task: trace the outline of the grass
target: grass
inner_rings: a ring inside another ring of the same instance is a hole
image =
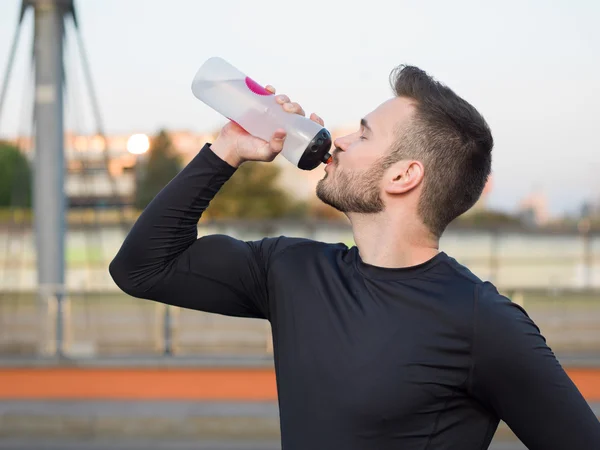
[[[133,208],[127,208],[123,210],[82,208],[83,209],[68,209],[66,216],[67,226],[78,226],[85,225],[89,226],[98,225],[120,225],[123,221],[129,224],[133,223],[141,212]],[[33,210],[28,208],[0,208],[0,225],[4,225],[8,226],[15,225],[33,225]]]

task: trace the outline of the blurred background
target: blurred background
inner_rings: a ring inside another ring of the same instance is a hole
[[[108,266],[140,211],[216,134],[226,120],[194,97],[190,88],[195,71],[211,56],[221,56],[262,84],[270,84],[324,119],[334,138],[357,129],[360,118],[393,95],[387,79],[394,66],[405,63],[420,66],[477,107],[490,124],[495,140],[493,174],[477,206],[451,224],[440,245],[444,250],[526,309],[596,413],[600,415],[600,195],[598,125],[600,114],[600,4],[591,0],[478,2],[474,1],[318,2],[150,0],[0,0],[0,209],[0,448],[54,449],[131,448],[277,449],[279,428],[269,326],[267,322],[205,314],[132,298],[119,291],[108,274]],[[286,234],[354,245],[346,218],[316,199],[314,191],[323,169],[304,172],[280,157],[272,164],[246,163],[223,188],[198,224],[199,234],[226,233],[244,240]],[[518,440],[503,423],[494,439],[493,449],[523,449]]]

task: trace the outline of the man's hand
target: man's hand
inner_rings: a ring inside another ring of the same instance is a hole
[[[278,154],[282,151],[286,135],[285,129],[280,129],[276,130],[271,138],[268,142],[251,135],[234,122],[230,122],[221,129],[216,141],[211,145],[212,151],[229,164],[234,167],[239,167],[244,161],[263,161],[268,162],[273,161]],[[305,116],[305,112],[299,104],[291,101],[287,95],[276,95],[276,100],[286,112]],[[324,121],[314,113],[309,118],[324,127]],[[269,85],[265,88],[275,95],[276,89]]]

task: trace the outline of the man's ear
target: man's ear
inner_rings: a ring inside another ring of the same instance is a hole
[[[422,182],[424,174],[424,169],[423,165],[420,161],[412,160],[408,160],[406,161],[400,161],[391,167],[387,172],[387,180],[384,187],[386,192],[390,194],[400,194],[405,193],[417,187]]]

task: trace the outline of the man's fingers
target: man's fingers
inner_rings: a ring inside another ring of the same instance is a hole
[[[285,138],[287,134],[284,128],[277,128],[272,137],[272,139],[279,139],[277,140],[283,139]]]
[[[324,122],[323,119],[316,114],[314,113],[313,112],[310,116],[310,119],[319,124],[322,126],[324,126]]]
[[[266,87],[265,85],[265,89],[273,94],[275,94],[276,93],[276,89],[272,86],[271,85],[267,85]]]
[[[298,103],[294,102],[289,102],[291,103],[285,103],[283,106],[286,111],[292,113],[298,114],[304,116],[305,116],[305,113],[303,109]]]
[[[269,143],[269,148],[271,152],[276,154],[280,152],[283,148],[284,143],[286,135],[285,130],[281,129],[277,129],[274,134],[272,138]]]
[[[305,113],[303,109],[299,104],[295,102],[291,102],[290,98],[287,95],[282,94],[275,96],[277,104],[281,104],[285,111],[305,116]]]

